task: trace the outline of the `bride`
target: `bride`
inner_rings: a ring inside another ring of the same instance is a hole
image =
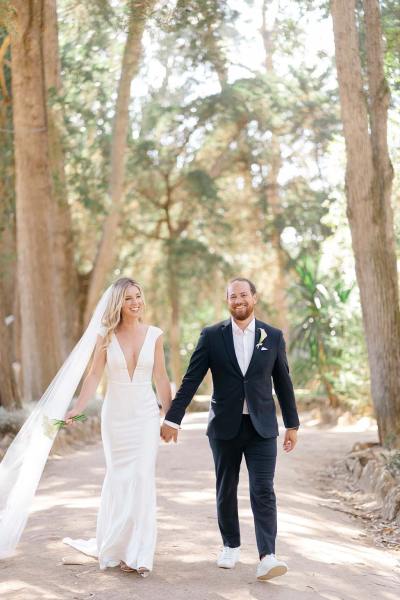
[[[121,278],[113,284],[111,297],[102,320],[103,329],[97,340],[92,363],[74,407],[66,415],[67,424],[73,423],[72,418],[84,411],[88,402],[95,392],[106,366],[108,384],[102,410],[101,427],[106,464],[106,470],[97,522],[96,539],[85,541],[65,538],[64,542],[87,554],[97,556],[101,569],[119,565],[124,572],[136,570],[144,577],[152,570],[156,538],[156,513],[155,468],[160,432],[159,408],[152,386],[152,374],[164,412],[168,410],[171,402],[171,390],[165,366],[161,328],[141,323],[144,307],[144,299],[141,286],[133,279]]]
[[[167,411],[171,403],[171,389],[166,371],[161,328],[142,323],[145,304],[142,288],[138,282],[129,278],[120,278],[106,291],[99,303],[85,333],[47,390],[30,417],[12,443],[1,465],[0,474],[0,559],[12,554],[25,525],[30,501],[34,494],[52,443],[43,434],[43,421],[49,422],[49,416],[65,419],[68,425],[73,423],[73,417],[81,413],[95,392],[105,368],[107,376],[107,390],[102,409],[101,427],[106,466],[106,470],[97,522],[96,538],[88,540],[73,540],[67,537],[63,541],[84,553],[98,558],[101,569],[118,566],[125,571],[136,571],[144,578],[152,570],[156,539],[156,507],[155,470],[160,428],[159,408],[152,384],[153,378],[163,411]],[[94,353],[90,368],[74,406],[65,414],[66,410],[94,347]]]

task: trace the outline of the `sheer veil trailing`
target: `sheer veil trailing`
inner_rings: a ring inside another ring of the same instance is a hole
[[[111,295],[112,285],[105,292],[97,305],[87,329],[56,375],[27,420],[11,444],[0,465],[0,558],[6,558],[13,554],[27,522],[29,509],[57,432],[56,428],[52,426],[52,419],[63,419],[75,392],[88,364],[96,343],[97,337],[102,328],[102,318]]]

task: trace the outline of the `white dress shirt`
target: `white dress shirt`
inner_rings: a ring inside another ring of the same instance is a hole
[[[235,352],[238,363],[243,375],[245,375],[251,360],[254,351],[255,333],[255,318],[250,322],[247,327],[243,330],[237,325],[233,318],[231,318],[232,326],[233,340]],[[244,399],[243,414],[249,414],[246,398]]]

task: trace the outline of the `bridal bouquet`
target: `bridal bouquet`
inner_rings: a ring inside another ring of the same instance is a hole
[[[46,436],[52,439],[58,431],[62,428],[66,427],[66,421],[58,419],[50,419],[45,415],[43,418],[43,426],[44,432]],[[71,421],[82,422],[87,421],[87,416],[83,413],[73,416]]]

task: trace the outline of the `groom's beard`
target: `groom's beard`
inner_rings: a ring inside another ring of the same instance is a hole
[[[251,307],[247,305],[248,306],[242,306],[237,308],[233,307],[229,307],[230,314],[231,314],[233,318],[239,321],[244,321],[251,315],[253,311],[253,307]]]

